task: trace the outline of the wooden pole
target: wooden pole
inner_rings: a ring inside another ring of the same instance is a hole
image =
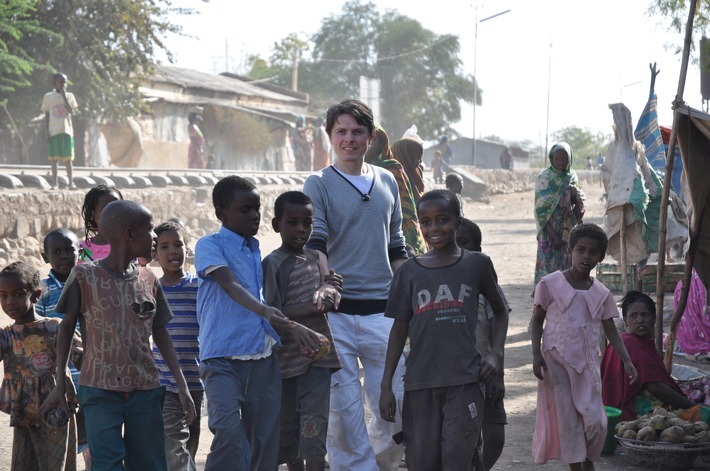
[[[621,210],[620,230],[619,234],[620,240],[620,259],[621,281],[621,292],[623,296],[628,290],[628,275],[626,245],[626,205],[622,205]]]
[[[656,288],[657,301],[655,341],[657,350],[662,354],[663,348],[663,325],[664,285],[663,281],[664,277],[667,227],[666,229],[669,194],[674,163],[675,152],[679,123],[679,115],[677,108],[684,104],[683,97],[692,38],[692,30],[697,0],[691,0],[689,8],[688,20],[686,26],[682,61],[676,97],[673,103],[674,115],[673,125],[670,138],[664,180],[661,203],[659,228],[658,258]]]

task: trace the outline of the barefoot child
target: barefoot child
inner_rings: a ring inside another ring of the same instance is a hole
[[[538,380],[537,413],[532,445],[533,459],[541,465],[554,458],[570,465],[571,471],[594,470],[594,461],[599,459],[606,435],[607,420],[601,397],[601,382],[597,349],[597,339],[602,325],[611,345],[622,359],[626,373],[633,384],[637,378],[637,373],[612,319],[619,316],[613,296],[603,284],[589,274],[604,257],[608,244],[607,236],[601,228],[593,224],[580,224],[571,231],[569,239],[569,250],[572,260],[572,267],[564,271],[557,271],[542,278],[535,289],[534,306],[531,324],[533,371]]]
[[[329,352],[321,358],[310,358],[299,351],[300,347],[286,331],[279,331],[284,348],[279,351],[282,379],[281,417],[280,421],[281,433],[279,463],[286,463],[289,471],[323,471],[325,467],[326,442],[330,397],[331,374],[341,368],[326,316],[327,311],[337,309],[341,295],[335,287],[327,283],[328,270],[325,255],[320,252],[304,247],[312,232],[314,212],[311,200],[303,192],[291,191],[282,194],[276,199],[272,223],[274,231],[281,235],[282,246],[270,254],[263,260],[265,300],[267,304],[282,311],[284,315],[326,337],[330,346]]]
[[[397,361],[402,352],[406,338],[410,335],[410,352],[407,358],[405,377],[405,393],[402,411],[403,438],[405,443],[407,468],[412,471],[441,469],[469,471],[480,436],[484,400],[480,384],[495,379],[502,366],[502,357],[508,319],[507,310],[496,287],[496,273],[490,260],[486,255],[461,249],[456,245],[455,236],[461,220],[459,201],[451,191],[435,190],[422,195],[417,207],[423,235],[431,250],[425,254],[405,262],[394,275],[385,315],[395,319],[390,334],[385,367],[381,385],[380,414],[384,420],[393,421],[396,408],[391,383]],[[485,296],[492,306],[494,314],[490,321],[491,353],[482,358],[477,348],[476,335],[479,295]]]
[[[77,111],[78,105],[73,94],[66,91],[67,77],[64,73],[55,73],[52,78],[52,84],[53,90],[44,95],[40,110],[45,114],[45,124],[47,133],[48,151],[48,159],[51,165],[52,179],[52,188],[56,188],[58,184],[58,163],[63,162],[67,171],[68,185],[69,189],[74,189],[72,161],[74,160],[74,144],[72,120],[71,115]]]
[[[196,311],[198,281],[196,275],[185,271],[184,264],[188,248],[185,228],[176,222],[168,221],[156,227],[155,232],[157,237],[154,258],[160,265],[163,271],[160,281],[174,317],[166,326],[175,347],[180,368],[184,375],[196,409],[196,418],[191,425],[184,423],[177,383],[159,349],[154,344],[153,353],[159,373],[160,384],[166,388],[163,406],[163,418],[165,430],[165,445],[169,471],[194,471],[200,433],[201,407],[204,394],[204,387],[199,377],[199,347],[198,338],[199,328]]]
[[[85,416],[85,426],[91,451],[92,469],[128,469],[141,470],[166,469],[166,460],[162,413],[163,389],[160,385],[150,346],[150,336],[161,351],[178,385],[185,422],[189,424],[194,420],[195,410],[170,337],[165,327],[172,315],[160,283],[151,270],[137,267],[131,262],[138,257],[150,258],[155,237],[151,213],[146,207],[131,201],[115,201],[104,207],[98,228],[111,247],[107,257],[97,262],[77,265],[70,275],[55,310],[64,315],[59,332],[57,362],[58,373],[66,363],[69,341],[78,319],[81,325],[85,356],[80,378],[79,402]],[[42,408],[65,407],[63,383],[58,383]]]
[[[507,416],[503,400],[505,394],[504,375],[502,367],[494,380],[486,384],[482,426],[483,448],[482,457],[477,449],[475,460],[476,464],[486,470],[492,469],[500,456],[505,442],[505,426],[507,422]],[[490,325],[489,320],[493,315],[493,311],[490,305],[484,297],[479,297],[478,312],[478,323],[476,327],[476,335],[477,347],[482,356],[486,356],[490,351]],[[482,237],[480,229],[473,221],[464,218],[456,233],[456,242],[459,247],[474,252],[481,252]],[[506,306],[506,310],[510,315],[511,309],[502,290],[496,286]]]
[[[197,313],[200,326],[200,374],[208,401],[208,424],[214,435],[205,466],[206,471],[230,469],[239,471],[274,470],[278,468],[279,432],[279,405],[281,401],[281,374],[277,355],[272,350],[281,344],[274,327],[288,329],[301,348],[308,352],[316,349],[315,333],[285,318],[279,310],[263,304],[263,274],[258,241],[254,237],[258,231],[260,220],[260,194],[254,185],[246,179],[232,175],[222,179],[213,187],[212,197],[215,214],[222,224],[219,231],[201,238],[195,247],[195,263],[199,279]]]
[[[57,370],[55,364],[57,357],[55,346],[60,320],[41,317],[35,311],[35,304],[40,295],[40,279],[39,272],[23,262],[13,262],[0,272],[0,307],[15,323],[0,329],[0,350],[3,360],[4,376],[0,396],[0,410],[10,415],[10,425],[13,429],[11,471],[76,471],[76,436],[73,414],[64,415],[61,422],[47,424],[43,413],[37,413],[41,405],[49,395],[58,378],[67,394],[67,401],[73,411],[76,404],[73,386],[65,369]]]
[[[85,240],[81,241],[80,263],[86,261],[96,261],[104,258],[110,253],[110,246],[106,238],[99,231],[99,223],[101,214],[105,206],[114,201],[123,199],[123,196],[117,188],[100,184],[87,192],[82,208],[82,218],[84,222],[85,232]]]

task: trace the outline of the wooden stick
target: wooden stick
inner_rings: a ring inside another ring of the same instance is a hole
[[[679,301],[670,322],[669,331],[669,335],[667,341],[667,346],[664,357],[665,367],[669,374],[672,372],[672,360],[673,350],[676,338],[677,327],[684,312],[686,307],[690,286],[690,282],[697,246],[698,238],[692,239],[686,258],[683,280]]]
[[[619,232],[620,242],[620,259],[621,281],[621,294],[624,295],[628,290],[628,284],[626,242],[626,210],[627,204],[621,206],[620,234]]]
[[[661,355],[663,351],[663,318],[664,292],[663,279],[665,264],[668,201],[674,164],[675,150],[679,125],[679,115],[677,108],[683,105],[683,96],[687,72],[692,36],[692,30],[697,0],[691,0],[689,8],[688,20],[686,24],[685,36],[681,67],[676,98],[673,103],[674,117],[670,139],[663,186],[660,214],[659,229],[658,258],[656,288],[657,301],[655,341],[656,347]]]

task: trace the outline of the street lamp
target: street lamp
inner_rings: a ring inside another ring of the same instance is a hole
[[[474,47],[474,63],[473,72],[475,84],[474,85],[473,110],[473,129],[472,152],[472,163],[475,167],[476,161],[476,107],[478,84],[476,72],[477,58],[477,46],[478,24],[500,16],[510,12],[510,9],[500,12],[482,19],[478,21],[478,4],[476,4],[475,11],[475,24]]]

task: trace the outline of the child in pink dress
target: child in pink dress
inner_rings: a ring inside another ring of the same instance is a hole
[[[84,222],[86,239],[80,242],[80,251],[78,263],[96,261],[103,259],[110,253],[110,246],[107,240],[99,231],[98,224],[103,208],[111,202],[124,199],[121,193],[116,187],[100,184],[90,190],[86,193],[82,209],[82,218]]]
[[[601,324],[613,348],[619,353],[631,383],[637,381],[637,373],[612,319],[619,316],[613,296],[604,285],[590,276],[590,272],[605,256],[608,240],[603,230],[594,224],[580,224],[570,232],[569,249],[572,259],[572,267],[564,271],[557,271],[544,277],[536,287],[531,328],[533,352],[533,371],[538,380],[537,414],[532,444],[534,462],[542,464],[554,458],[570,465],[570,470],[589,471],[595,469],[593,463],[600,457],[607,431],[607,420],[601,396],[601,381],[597,351],[597,341]]]

